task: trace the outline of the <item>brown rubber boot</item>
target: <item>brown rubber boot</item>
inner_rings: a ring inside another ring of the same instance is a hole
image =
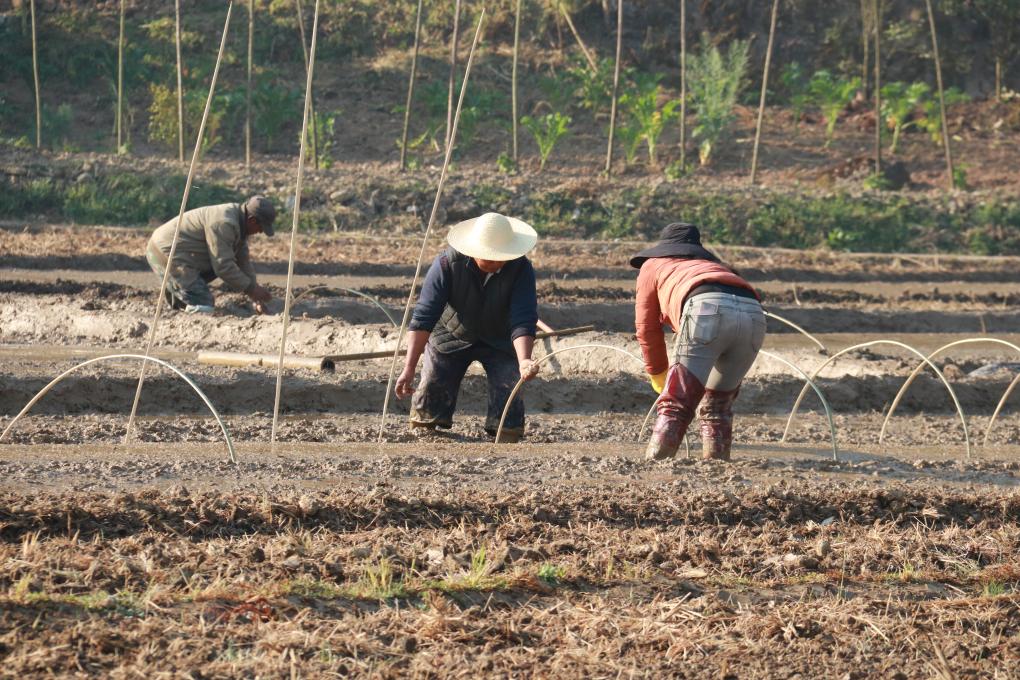
[[[731,451],[733,419],[732,406],[739,392],[739,388],[729,391],[705,390],[704,398],[698,411],[703,448],[703,460],[720,460],[729,461]]]
[[[674,457],[694,417],[697,404],[701,399],[705,389],[701,381],[681,364],[676,364],[670,367],[663,390],[656,403],[658,413],[645,454],[646,460],[660,460]]]

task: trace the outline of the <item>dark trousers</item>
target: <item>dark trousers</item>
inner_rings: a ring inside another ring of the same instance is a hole
[[[412,398],[410,420],[412,425],[431,427],[450,428],[462,379],[471,363],[477,361],[481,363],[486,373],[488,384],[488,400],[485,427],[487,433],[495,436],[508,396],[520,378],[519,366],[515,357],[481,343],[450,353],[440,353],[429,342],[426,346],[419,385]],[[504,432],[523,433],[525,412],[523,400],[518,396],[513,400],[504,425]]]
[[[217,278],[215,272],[198,272],[189,268],[178,266],[174,266],[171,270],[166,291],[167,301],[173,309],[182,309],[189,305],[214,306],[214,296],[208,284]],[[164,276],[168,258],[161,251],[150,248],[146,249],[146,258],[148,263],[161,282]]]

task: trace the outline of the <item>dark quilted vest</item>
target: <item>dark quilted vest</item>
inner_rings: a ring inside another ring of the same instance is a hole
[[[439,352],[448,353],[466,348],[478,342],[482,342],[492,347],[513,354],[510,323],[510,303],[513,287],[525,261],[523,257],[507,262],[499,273],[490,278],[489,283],[483,287],[484,276],[467,267],[471,259],[449,247],[445,254],[446,273],[450,281],[450,291],[448,303],[439,321],[433,330],[430,340]]]

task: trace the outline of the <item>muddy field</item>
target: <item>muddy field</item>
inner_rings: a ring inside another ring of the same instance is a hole
[[[947,391],[929,370],[914,383],[879,443],[883,415],[918,359],[900,348],[878,345],[844,355],[820,373],[819,385],[832,405],[840,460],[833,462],[829,428],[813,394],[783,443],[784,423],[804,381],[778,359],[761,356],[741,392],[734,463],[726,465],[697,461],[701,443],[690,437],[693,458],[645,463],[638,433],[653,396],[638,362],[615,350],[638,353],[632,326],[633,273],[624,266],[636,244],[546,240],[535,254],[542,318],[555,328],[594,323],[597,331],[542,343],[541,353],[590,342],[617,348],[560,354],[523,391],[531,416],[525,445],[494,445],[482,432],[484,377],[469,374],[456,427],[447,435],[414,436],[405,428],[406,404],[396,401],[383,444],[375,444],[388,360],[339,363],[335,372],[286,371],[280,445],[268,447],[275,371],[199,365],[199,350],[278,352],[280,319],[254,316],[243,297],[222,293],[213,318],[168,313],[160,328],[157,354],[185,372],[209,395],[236,443],[239,462],[231,465],[218,427],[196,395],[174,374],[153,368],[146,382],[136,443],[122,443],[138,364],[95,363],[61,382],[0,445],[0,657],[4,675],[231,677],[407,676],[1020,678],[1020,416],[1012,398],[989,431],[993,410],[1020,368],[1019,351],[1000,343],[964,345],[935,358],[964,409],[972,454]],[[1020,269],[1012,259],[798,253],[734,248],[722,253],[764,292],[769,310],[814,332],[830,354],[856,343],[890,337],[928,353],[951,341],[983,335],[1020,345]],[[52,378],[86,358],[140,350],[151,323],[155,282],[141,255],[146,235],[132,230],[10,224],[0,229],[0,429]],[[385,312],[399,319],[418,245],[411,238],[339,235],[299,238],[295,304],[288,352],[310,356],[391,349],[395,331]],[[827,358],[812,341],[771,319],[765,349],[810,373]],[[265,282],[278,295],[284,286],[286,239],[260,240],[254,253]],[[342,288],[372,295],[384,310]]]

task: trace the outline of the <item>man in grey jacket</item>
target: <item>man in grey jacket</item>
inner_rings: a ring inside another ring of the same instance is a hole
[[[266,289],[259,285],[249,256],[248,237],[256,233],[274,234],[275,209],[269,199],[255,195],[242,204],[231,203],[197,208],[184,213],[168,281],[167,302],[174,308],[190,313],[213,313],[214,297],[208,284],[219,277],[228,289],[244,293],[253,300],[256,312],[263,315],[272,296]],[[175,217],[155,230],[147,245],[146,260],[161,281],[166,269],[177,221]]]

